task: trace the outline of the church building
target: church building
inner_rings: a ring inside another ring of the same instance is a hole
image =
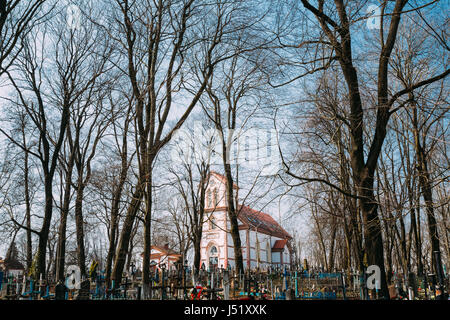
[[[255,210],[247,206],[237,204],[239,231],[242,249],[243,260],[245,269],[255,269],[266,270],[270,267],[281,267],[290,266],[292,253],[291,242],[292,238],[269,214]],[[230,223],[227,212],[226,197],[226,178],[222,175],[211,171],[205,201],[205,219],[201,244],[201,268],[234,268],[235,262],[233,242],[230,231]],[[234,184],[233,189],[238,190],[238,186]]]

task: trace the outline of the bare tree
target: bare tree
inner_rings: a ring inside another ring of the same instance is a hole
[[[212,150],[211,146],[212,142],[206,134],[204,137],[205,141],[197,141],[198,137],[194,137],[175,150],[179,153],[182,162],[178,167],[173,164],[169,167],[169,172],[175,177],[175,187],[182,203],[181,209],[181,221],[187,220],[186,224],[190,242],[192,242],[194,251],[194,275],[198,276],[201,258],[201,241],[203,233],[203,227],[206,217],[205,213],[206,193],[209,183],[211,154]]]
[[[442,79],[447,76],[450,71],[442,68],[428,78],[416,81],[404,89],[390,94],[389,89],[389,64],[396,41],[401,18],[408,0],[398,0],[392,5],[387,1],[383,1],[380,7],[381,13],[381,25],[376,81],[377,92],[375,129],[368,143],[364,140],[364,120],[367,115],[361,95],[360,80],[361,75],[355,63],[352,44],[353,33],[350,28],[357,20],[355,13],[361,9],[362,3],[350,4],[340,0],[332,2],[318,1],[317,7],[306,0],[301,0],[302,4],[308,13],[315,17],[319,32],[313,35],[309,34],[306,38],[298,47],[311,49],[310,54],[318,48],[322,48],[324,53],[320,58],[308,63],[311,67],[307,73],[313,73],[320,69],[327,68],[336,60],[347,85],[350,112],[345,124],[349,126],[351,140],[350,157],[352,172],[357,188],[357,193],[363,218],[365,251],[368,264],[374,264],[379,266],[381,270],[381,295],[388,299],[388,293],[385,270],[382,232],[379,217],[377,211],[378,206],[374,192],[375,172],[387,131],[387,126],[391,115],[408,101],[400,101],[401,98],[416,89]],[[321,68],[315,68],[315,62],[322,62]],[[302,179],[288,170],[292,176]],[[413,7],[410,11],[420,10]],[[368,152],[366,157],[365,150]]]
[[[137,135],[136,140],[139,174],[130,206],[125,219],[118,246],[112,278],[117,281],[121,279],[132,226],[142,200],[145,205],[144,230],[144,253],[143,274],[144,296],[148,296],[149,274],[149,261],[151,237],[152,173],[154,162],[158,153],[171,138],[175,131],[180,128],[194,108],[203,92],[217,62],[226,58],[226,52],[216,55],[216,49],[229,28],[230,21],[233,17],[230,10],[230,4],[225,2],[213,6],[213,10],[208,6],[192,0],[167,3],[162,1],[153,2],[147,1],[140,3],[125,1],[115,1],[115,18],[119,26],[118,37],[114,36],[124,52],[127,62],[127,69],[123,71],[130,80],[130,100],[134,102],[136,114],[135,122]],[[189,94],[188,102],[182,101],[186,107],[170,127],[167,119],[174,113],[174,105],[177,101],[176,92],[183,91]],[[189,73],[185,72],[188,62],[190,68],[197,69],[202,76],[199,82],[195,79],[189,77]],[[196,19],[201,16],[205,18],[201,24]]]
[[[11,83],[15,89],[21,105],[39,133],[39,142],[32,150],[28,149],[28,153],[38,159],[40,163],[44,182],[45,206],[42,226],[39,232],[39,244],[36,259],[35,277],[46,272],[45,263],[47,248],[47,243],[53,212],[53,182],[65,136],[69,123],[71,109],[84,93],[94,86],[97,79],[103,72],[104,63],[96,64],[91,53],[93,42],[89,38],[83,40],[77,30],[68,30],[64,15],[59,15],[59,21],[52,21],[52,27],[48,26],[42,30],[43,37],[41,41],[29,37],[22,40],[23,50],[18,57],[15,66],[15,72],[22,71],[23,77],[19,79],[13,76],[11,72],[6,72]],[[50,79],[49,74],[52,70],[45,62],[47,57],[53,61],[58,79]],[[2,133],[15,144],[25,151],[25,147],[19,142],[14,140],[3,128]],[[50,51],[47,41],[54,40],[54,48]],[[41,57],[40,52],[47,53],[47,56]],[[47,50],[42,49],[45,45]]]
[[[30,1],[18,0],[0,0],[0,76],[4,74],[14,62],[23,47],[20,44],[22,38],[27,36],[27,35],[35,25],[41,22],[46,15],[41,11],[44,7],[44,4],[51,2],[44,0],[34,0]]]

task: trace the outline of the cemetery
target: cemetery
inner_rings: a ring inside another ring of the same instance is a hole
[[[15,301],[94,301],[98,307],[103,301],[273,301],[324,302],[394,300],[449,301],[450,282],[450,87],[449,0],[291,0],[279,1],[257,0],[140,0],[0,0],[0,303]],[[191,308],[185,314],[201,314],[216,311]],[[231,303],[240,305],[287,304],[282,302]]]
[[[372,290],[367,286],[368,274],[340,271],[329,273],[318,270],[279,268],[270,269],[265,272],[253,271],[237,274],[231,269],[200,270],[195,280],[191,267],[180,263],[175,270],[155,269],[151,276],[150,300],[373,300],[378,299],[378,289]],[[112,282],[111,286],[107,286],[103,271],[92,273],[90,278],[77,281],[73,274],[68,274],[66,281],[57,283],[51,279],[45,279],[41,276],[37,281],[25,275],[7,274],[0,272],[0,299],[5,300],[143,300],[141,278],[135,273],[129,275],[125,274],[120,284]],[[393,274],[394,285],[389,286],[390,298],[396,300],[438,300],[446,298],[444,289],[449,285],[448,275],[440,278],[432,274],[421,277],[411,274],[406,277],[401,274]]]

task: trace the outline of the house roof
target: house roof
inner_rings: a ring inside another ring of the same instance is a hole
[[[282,251],[286,245],[287,244],[287,240],[286,239],[284,240],[276,240],[272,248],[272,251],[276,252],[277,251]]]
[[[162,246],[164,247],[158,246],[151,246],[150,250],[154,250],[153,249],[160,251],[162,253],[155,253],[151,254],[151,257],[153,257],[157,258],[163,256],[168,256],[181,257],[181,254],[171,249],[167,246]],[[141,255],[142,257],[144,253],[141,253]]]
[[[269,214],[259,211],[253,209],[247,206],[240,205],[239,208],[238,219],[242,222],[244,226],[254,229],[256,229],[261,232],[264,232],[273,236],[278,237],[284,239],[290,239],[293,237],[281,227]]]
[[[22,263],[15,259],[5,259],[3,264],[6,270],[25,270],[25,269]]]
[[[212,171],[211,170],[210,175],[213,175],[219,179],[222,183],[226,184],[227,180],[225,176],[214,171]],[[239,188],[236,183],[233,182],[233,188],[235,189],[239,189]]]
[[[150,255],[150,259],[159,259],[163,258],[163,260],[166,259],[171,261],[175,261],[179,259],[182,256],[179,254],[171,254],[155,253]]]

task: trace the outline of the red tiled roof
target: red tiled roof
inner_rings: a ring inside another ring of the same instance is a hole
[[[287,240],[276,240],[272,248],[272,251],[279,251],[283,250],[287,243]]]
[[[285,239],[292,239],[291,235],[284,230],[269,214],[258,211],[246,206],[239,205],[239,209],[238,218],[244,225],[262,232],[266,231],[265,232],[273,236]]]

